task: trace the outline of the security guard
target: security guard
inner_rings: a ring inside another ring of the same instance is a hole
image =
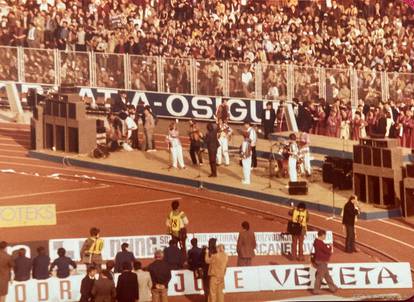
[[[187,232],[186,227],[189,223],[188,219],[183,211],[179,210],[179,202],[180,201],[176,200],[171,203],[172,210],[169,214],[166,221],[166,225],[168,229],[168,233],[179,242],[181,248],[184,256],[186,252],[185,242],[187,237]]]
[[[81,249],[80,253],[82,258],[82,262],[88,266],[94,266],[100,270],[101,266],[103,262],[102,257],[102,253],[104,242],[100,237],[100,231],[97,227],[90,228],[90,238],[86,239]]]
[[[303,250],[304,237],[305,237],[307,229],[307,224],[309,220],[309,214],[306,208],[305,203],[301,202],[298,205],[289,212],[292,218],[291,217],[291,222],[300,224],[301,230],[296,234],[292,234],[292,260],[304,261]],[[297,247],[299,243],[299,253],[297,253]]]

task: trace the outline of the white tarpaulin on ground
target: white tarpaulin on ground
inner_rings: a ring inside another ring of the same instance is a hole
[[[157,249],[163,249],[169,245],[170,235],[148,235],[143,236],[107,237],[101,237],[104,241],[104,248],[102,254],[104,260],[114,259],[117,252],[121,251],[121,244],[125,242],[129,243],[129,250],[134,253],[135,257],[139,259],[149,258],[153,258],[154,251]],[[285,235],[279,232],[255,232],[257,244],[256,254],[261,256],[286,254],[290,253],[292,240],[290,235]],[[199,246],[207,245],[210,238],[217,238],[217,242],[225,245],[226,252],[231,255],[237,255],[236,249],[238,233],[233,232],[231,233],[195,233],[188,234],[187,248],[191,247],[189,241],[194,237],[198,238]],[[80,250],[85,239],[83,238],[78,238],[74,239],[55,239],[49,241],[49,254],[53,259],[57,254],[57,249],[61,247],[65,248],[68,256],[72,258],[76,261],[80,261]],[[313,242],[317,236],[317,232],[307,232],[304,242],[304,255],[310,254],[313,248]],[[333,242],[332,232],[328,230],[325,242],[329,244]]]
[[[315,269],[308,265],[276,265],[274,266],[239,267],[228,268],[225,281],[225,291],[229,293],[289,290],[304,290],[313,288]],[[344,289],[361,289],[412,288],[412,281],[409,263],[375,263],[337,263],[329,265],[332,278],[338,287]],[[79,301],[80,296],[79,291],[83,276],[77,275],[64,279],[51,278],[41,281],[31,280],[27,282],[13,282],[10,286],[6,302],[58,302]],[[192,272],[187,270],[175,271],[169,285],[169,295],[173,296],[180,295],[186,295],[203,294],[201,280],[195,280]]]

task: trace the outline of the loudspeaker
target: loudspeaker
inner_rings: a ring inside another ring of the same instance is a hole
[[[333,172],[334,166],[332,162],[325,162],[322,167],[322,174],[323,182],[328,183],[332,183],[333,179]]]
[[[354,145],[353,148],[353,160],[355,163],[362,164],[362,147],[358,145]]]
[[[371,153],[371,148],[369,147],[364,147],[362,148],[363,158],[363,164],[366,165],[370,165],[372,164]]]
[[[373,165],[379,167],[381,167],[382,163],[381,156],[381,149],[377,148],[373,148],[372,150],[373,160]]]
[[[387,149],[383,149],[382,152],[382,166],[388,168],[392,168],[391,150]]]
[[[406,169],[406,175],[407,177],[411,177],[414,178],[414,164],[407,164]]]
[[[307,182],[305,181],[297,181],[295,182],[289,182],[289,184],[288,191],[290,195],[306,195],[308,192]]]
[[[353,173],[344,171],[344,169],[337,168],[333,168],[333,182],[334,187],[339,189],[340,190],[351,190],[352,188],[352,174]]]

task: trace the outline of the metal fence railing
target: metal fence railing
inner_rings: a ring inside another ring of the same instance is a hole
[[[58,85],[62,84],[89,87],[97,87],[199,95],[271,100],[291,100],[296,97],[301,101],[311,101],[321,97],[329,103],[338,98],[355,106],[359,99],[363,99],[373,106],[381,101],[392,100],[397,103],[408,102],[414,93],[414,73],[394,73],[356,70],[352,68],[346,69],[240,62],[201,60],[186,58],[164,58],[152,56],[142,56],[123,54],[61,51],[55,50],[0,46],[0,81],[11,81],[47,85]]]

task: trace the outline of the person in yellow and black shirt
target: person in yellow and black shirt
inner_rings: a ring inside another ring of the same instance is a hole
[[[293,227],[290,232],[292,236],[292,249],[291,260],[304,261],[303,248],[304,238],[306,234],[307,228],[307,224],[309,220],[309,214],[306,208],[306,203],[300,202],[296,207],[289,211],[289,215],[291,215],[291,223],[293,223]],[[299,244],[299,249],[297,248]]]
[[[186,248],[185,243],[187,236],[187,231],[186,227],[189,222],[187,217],[185,213],[179,209],[179,200],[174,200],[171,205],[172,210],[169,214],[166,221],[166,225],[168,229],[168,233],[179,242],[179,245],[185,257],[186,252]]]
[[[100,238],[100,231],[97,227],[90,228],[90,238],[86,239],[81,249],[80,254],[81,252],[82,261],[88,267],[92,265],[100,270],[103,262],[102,259],[102,252],[104,244],[103,239]]]

